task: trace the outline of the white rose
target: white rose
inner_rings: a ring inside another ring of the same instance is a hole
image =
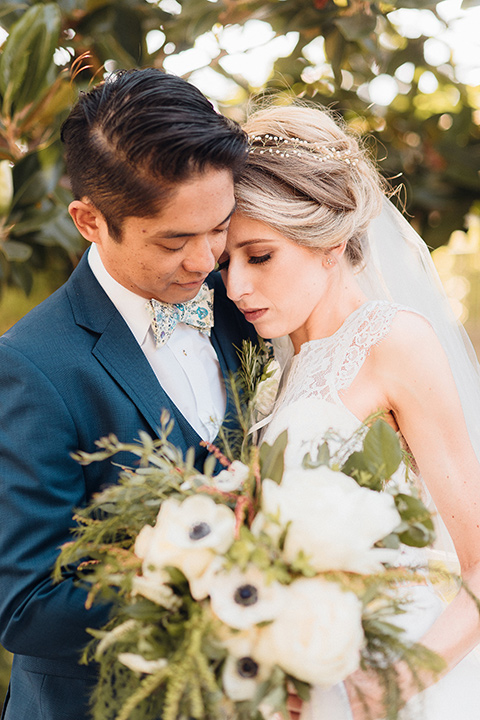
[[[281,373],[281,368],[279,363],[275,360],[271,360],[268,365],[267,370],[269,377],[259,383],[257,387],[254,399],[254,406],[256,412],[265,417],[269,415],[273,408],[279,385]]]
[[[193,495],[180,502],[174,499],[165,500],[162,504],[154,527],[146,526],[140,531],[135,543],[135,554],[143,560],[143,574],[146,575],[153,570],[173,566],[181,570],[189,581],[200,577],[207,569],[217,553],[225,553],[234,540],[235,516],[232,510],[226,506],[217,504],[210,498],[204,495]]]
[[[281,607],[284,597],[285,588],[275,581],[267,584],[262,572],[254,566],[248,566],[245,572],[235,567],[231,570],[218,573],[215,577],[210,588],[211,608],[218,618],[230,627],[240,629],[246,629],[258,623],[275,619]]]
[[[376,572],[382,569],[381,561],[393,560],[397,553],[372,547],[375,543],[389,534],[401,522],[392,495],[360,487],[352,478],[323,466],[318,468],[307,470],[300,469],[287,471],[280,486],[268,479],[262,482],[262,509],[264,513],[279,517],[280,523],[285,527],[289,524],[284,547],[284,555],[287,561],[293,562],[301,550],[307,555],[310,563],[317,571],[340,570],[364,573]]]
[[[364,637],[361,620],[362,605],[352,592],[345,592],[335,583],[316,578],[310,579],[296,580],[289,588],[288,598],[274,622],[264,627],[260,640],[255,649],[255,659],[262,664],[276,663],[287,673],[310,684],[329,686],[341,681],[358,668]]]
[[[286,468],[297,468],[301,466],[304,457],[308,452],[315,458],[318,445],[324,442],[325,435],[334,429],[340,430],[343,438],[347,439],[363,424],[352,415],[347,414],[344,409],[320,398],[303,398],[292,403],[277,412],[268,426],[263,440],[272,446],[275,440],[284,430],[288,430],[288,445],[285,452],[284,461]],[[328,443],[331,454],[337,451],[342,443],[331,439]],[[356,446],[351,444],[349,451],[353,451]]]
[[[223,470],[211,479],[212,480],[214,487],[223,492],[232,492],[238,490],[243,484],[247,478],[250,471],[247,465],[238,460],[234,460],[227,469]]]

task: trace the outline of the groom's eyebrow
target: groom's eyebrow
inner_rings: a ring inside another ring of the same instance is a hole
[[[155,238],[162,239],[171,239],[187,237],[194,237],[200,233],[184,232],[176,230],[167,231],[160,233],[154,235]],[[215,227],[219,227],[227,222],[232,216],[236,209],[236,202],[232,209],[226,217],[225,219],[218,223]]]

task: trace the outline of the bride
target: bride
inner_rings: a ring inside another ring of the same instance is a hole
[[[445,559],[452,541],[463,577],[473,593],[480,597],[480,419],[480,382],[475,362],[469,358],[470,350],[452,319],[424,244],[387,198],[380,177],[355,139],[325,111],[293,106],[268,108],[252,115],[244,128],[251,139],[247,167],[237,186],[238,209],[230,225],[227,248],[220,264],[228,294],[262,337],[273,338],[284,371],[273,415],[268,418],[265,439],[274,437],[287,426],[292,404],[304,404],[308,414],[311,403],[331,402],[340,409],[348,429],[382,408],[386,420],[395,428],[412,454],[422,491],[438,512],[438,534]],[[406,704],[401,717],[416,720],[478,720],[480,709],[480,663],[472,651],[480,641],[479,611],[464,589],[447,605],[428,585],[410,589],[416,600],[403,623],[411,639],[419,640],[446,659],[446,671],[440,679],[425,672],[420,693],[406,666],[398,664],[401,692]],[[315,720],[374,720],[386,716],[381,689],[373,678],[360,669],[342,684],[328,690],[314,689],[311,702],[303,706],[296,696],[289,697],[290,712]],[[402,562],[416,564],[420,556],[405,548]],[[367,700],[368,713],[359,697],[358,688]]]

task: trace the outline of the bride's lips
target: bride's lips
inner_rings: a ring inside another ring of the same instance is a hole
[[[241,311],[245,316],[245,317],[249,322],[253,323],[259,319],[267,312],[267,307],[262,309],[251,309],[249,310],[245,309],[241,309]]]

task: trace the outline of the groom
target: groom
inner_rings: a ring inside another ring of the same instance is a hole
[[[198,90],[181,79],[153,69],[121,72],[82,96],[63,126],[62,136],[74,198],[69,210],[79,231],[92,244],[65,285],[0,338],[0,642],[15,654],[9,691],[2,715],[3,720],[81,720],[87,717],[87,699],[95,680],[94,668],[78,665],[79,656],[89,637],[85,628],[101,626],[108,618],[108,607],[85,608],[86,593],[69,578],[54,587],[50,575],[60,545],[71,538],[72,513],[104,485],[115,481],[118,471],[109,461],[82,467],[70,457],[78,449],[93,451],[96,439],[113,432],[123,441],[131,441],[141,430],[155,436],[163,408],[176,420],[170,440],[184,450],[196,447],[198,468],[206,457],[199,440],[214,440],[222,419],[233,414],[225,389],[225,377],[238,366],[234,347],[252,331],[227,298],[219,276],[211,273],[224,247],[229,220],[234,209],[233,179],[243,166],[246,142],[242,129],[218,113]],[[172,305],[195,300],[178,323]],[[214,289],[212,314],[210,288]]]

